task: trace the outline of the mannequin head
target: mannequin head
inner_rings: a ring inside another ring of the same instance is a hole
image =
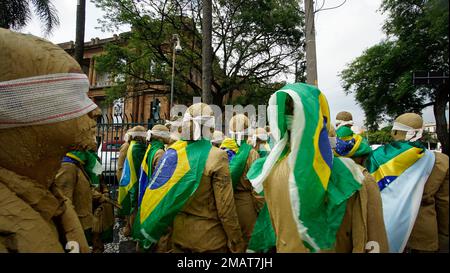
[[[211,141],[213,145],[213,146],[220,147],[224,139],[224,134],[220,131],[216,131],[218,130],[214,131],[212,137]]]
[[[342,125],[351,128],[353,124],[353,118],[351,113],[346,111],[340,111],[336,116],[336,127],[338,127],[342,124],[340,123],[344,124]]]
[[[151,141],[154,140],[158,140],[164,143],[164,144],[168,144],[171,142],[170,138],[169,129],[165,126],[160,124],[156,124],[158,125],[153,126],[151,130],[151,137],[150,139],[146,139]]]
[[[256,128],[254,136],[252,140],[252,144],[254,141],[255,147],[257,147],[258,148],[266,143],[267,143],[269,136],[267,132],[264,128]]]
[[[126,141],[129,143],[133,140],[144,143],[146,142],[146,135],[147,130],[142,126],[135,126],[127,131],[126,137]]]
[[[230,119],[229,124],[229,130],[230,132],[231,138],[235,139],[238,143],[239,146],[241,142],[242,141],[248,139],[249,119],[243,114],[237,114]]]
[[[95,135],[96,125],[96,119],[100,114],[100,110],[97,108],[92,111],[76,118],[47,124],[22,126],[4,129],[0,129],[0,157],[1,167],[6,168],[19,174],[33,178],[45,186],[49,185],[59,167],[61,158],[70,150],[81,150],[96,149]],[[77,62],[61,48],[49,42],[31,35],[17,33],[0,28],[0,72],[0,82],[36,76],[60,73],[83,73]]]
[[[208,104],[202,103],[195,103],[188,108],[185,113],[183,120],[183,125],[182,138],[189,140],[196,140],[200,137],[208,139],[211,139],[215,124],[214,121],[214,112]]]
[[[394,122],[397,123],[408,126],[409,128],[420,130],[423,126],[423,120],[421,116],[417,114],[413,113],[405,113],[396,118]],[[395,141],[397,141],[406,140],[408,131],[406,130],[402,130],[393,128],[391,132],[391,135]]]

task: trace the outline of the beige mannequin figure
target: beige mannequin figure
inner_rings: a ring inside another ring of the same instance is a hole
[[[212,146],[207,159],[200,183],[197,190],[186,203],[185,207],[181,210],[175,218],[173,224],[173,232],[171,240],[174,252],[216,252],[220,253],[231,252],[245,252],[242,236],[236,211],[226,152],[216,147]],[[198,103],[191,106],[187,109],[187,113],[194,118],[201,116],[213,116],[213,110],[206,104],[202,103]],[[193,139],[194,129],[193,122],[191,121],[182,127],[190,129],[188,138]],[[200,130],[208,137],[208,128],[201,126]]]
[[[361,188],[351,196],[347,200],[346,210],[339,228],[336,234],[335,248],[322,252],[354,253],[362,253],[370,251],[367,246],[370,241],[378,242],[378,252],[388,252],[388,248],[387,237],[384,224],[381,203],[381,197],[377,184],[367,171],[360,167],[364,177]],[[290,169],[288,161],[289,157],[287,156],[280,159],[272,169],[264,183],[264,196],[267,203],[274,229],[277,236],[276,241],[276,249],[278,253],[302,253],[309,252],[309,249],[305,246],[299,233],[295,219],[292,217],[293,213],[291,204],[291,200],[289,180]],[[287,96],[286,103],[286,115],[292,115],[294,112],[292,99]],[[333,127],[328,132],[329,137],[333,137],[336,135]],[[291,129],[287,129],[290,135]]]
[[[75,248],[79,248],[80,252],[90,252],[87,243],[82,227],[70,201],[55,187],[54,178],[59,167],[61,158],[71,149],[95,149],[95,119],[101,111],[97,109],[89,113],[69,120],[39,125],[20,126],[11,128],[0,129],[0,204],[0,251],[13,252],[64,252],[65,243],[60,242],[59,237],[66,241],[75,241]],[[63,50],[59,47],[49,42],[31,35],[20,34],[0,28],[0,82],[37,76],[59,73],[83,73],[78,63]]]
[[[432,171],[425,184],[422,199],[417,217],[406,247],[406,251],[415,252],[433,252],[437,251],[448,252],[448,236],[449,230],[448,226],[449,216],[449,156],[439,152],[434,152],[435,156],[435,162]],[[420,115],[413,113],[405,113],[396,118],[394,122],[394,126],[391,134],[395,141],[399,141],[412,140],[421,136],[421,130],[423,127],[423,120]]]
[[[245,242],[248,244],[259,211],[262,207],[264,201],[257,195],[247,177],[247,172],[254,161],[259,158],[258,151],[253,147],[251,147],[246,160],[243,162],[245,165],[239,180],[234,189],[234,194],[236,209],[238,215],[239,221]],[[244,114],[237,114],[230,119],[229,126],[230,133],[232,134],[231,139],[226,139],[222,144],[221,148],[233,148],[227,145],[230,143],[236,146],[235,152],[239,152],[248,139],[248,134],[243,134],[241,133],[249,130],[249,120]]]

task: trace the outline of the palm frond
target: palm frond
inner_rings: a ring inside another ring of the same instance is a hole
[[[37,14],[39,18],[45,25],[45,30],[46,34],[50,34],[54,28],[55,27],[59,25],[59,19],[57,15],[57,11],[54,6],[51,0],[30,0],[33,4],[35,13]]]
[[[2,0],[0,3],[0,27],[19,30],[20,28],[24,27],[31,18],[30,10],[28,1],[20,0]]]

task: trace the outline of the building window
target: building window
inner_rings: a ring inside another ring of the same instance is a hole
[[[110,75],[109,73],[98,73],[96,76],[96,87],[102,87],[111,86],[111,82]]]

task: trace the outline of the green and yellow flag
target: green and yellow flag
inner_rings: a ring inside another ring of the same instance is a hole
[[[364,176],[358,167],[351,159],[334,157],[328,137],[328,132],[330,124],[330,117],[328,104],[324,95],[317,87],[301,83],[287,85],[273,94],[269,101],[268,118],[275,144],[271,152],[267,157],[255,161],[247,175],[252,184],[257,192],[262,192],[264,182],[279,159],[289,150],[288,161],[290,172],[289,178],[290,196],[290,201],[293,213],[292,217],[296,223],[299,235],[306,247],[314,252],[325,249],[332,249],[335,244],[337,231],[342,223],[346,208],[346,202],[361,186]],[[293,107],[292,116],[286,110],[286,102],[289,98],[292,102]],[[265,237],[271,239],[271,235]]]
[[[239,146],[235,140],[230,138],[226,138],[221,145],[221,149],[227,151],[229,161],[230,169],[230,174],[232,181],[233,188],[235,188],[239,182],[245,168],[248,157],[252,148],[252,146],[244,142]],[[235,153],[230,155],[231,151]]]
[[[118,203],[123,207],[119,211],[119,215],[130,215],[134,210],[137,206],[138,196],[138,183],[140,167],[146,150],[146,145],[140,142],[133,140],[130,145],[127,151],[127,155],[124,163],[124,167],[120,181],[119,186]]]
[[[335,155],[344,157],[355,158],[369,155],[372,151],[371,147],[365,138],[360,135],[354,133],[349,127],[345,126],[340,126],[336,131],[337,137],[336,142]]]
[[[161,159],[153,174],[149,183],[145,190],[140,209],[139,215],[141,228],[141,232],[145,239],[143,247],[148,248],[150,244],[158,241],[160,237],[166,233],[168,228],[172,223],[176,215],[184,206],[186,202],[198,188],[210,150],[212,146],[209,140],[189,141],[179,140],[169,147]]]
[[[142,240],[144,239],[140,231],[141,227],[140,226],[140,207],[145,190],[149,183],[152,175],[152,165],[155,154],[161,149],[164,150],[164,143],[159,140],[152,140],[148,146],[141,165],[139,180],[138,211],[133,224],[133,228],[132,235],[133,239],[138,240]]]

